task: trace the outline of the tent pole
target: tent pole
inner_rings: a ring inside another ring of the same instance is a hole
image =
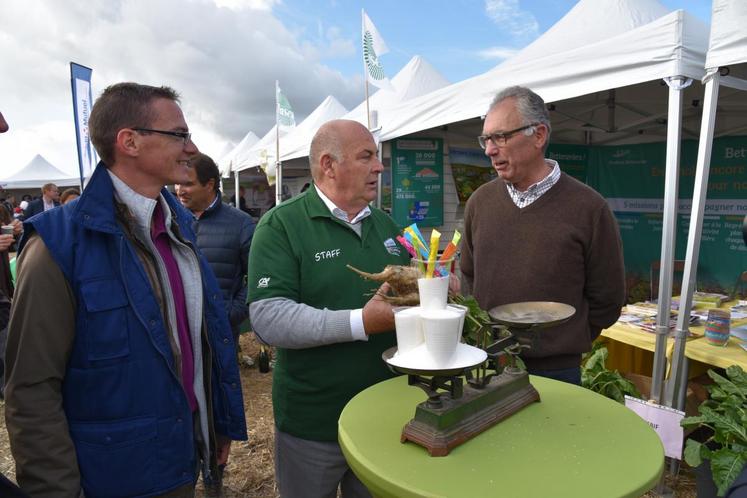
[[[686,362],[685,351],[693,294],[696,284],[697,266],[702,232],[704,209],[706,200],[716,112],[719,88],[719,74],[717,70],[705,83],[704,102],[701,131],[697,158],[692,208],[690,219],[682,290],[676,330],[671,373],[666,385],[665,404],[681,409],[680,402],[683,399],[687,383],[685,363]]]
[[[235,193],[234,197],[235,201],[235,205],[236,209],[240,209],[240,201],[239,197],[240,193],[240,173],[239,169],[234,171],[235,189]]]
[[[652,377],[651,398],[657,403],[661,404],[666,362],[667,339],[669,330],[674,254],[676,231],[679,167],[680,145],[681,133],[682,95],[686,80],[682,77],[666,78],[669,90],[665,185],[660,266],[655,349]]]

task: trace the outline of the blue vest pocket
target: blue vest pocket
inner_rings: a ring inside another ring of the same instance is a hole
[[[69,422],[70,431],[76,450],[83,488],[87,496],[116,497],[139,496],[153,491],[156,485],[157,421],[156,416],[149,416],[102,422]]]
[[[107,360],[129,356],[130,352],[128,330],[128,301],[123,285],[119,279],[111,278],[103,278],[80,283],[80,294],[83,301],[85,317],[81,317],[85,322],[87,358],[92,361],[99,360]]]

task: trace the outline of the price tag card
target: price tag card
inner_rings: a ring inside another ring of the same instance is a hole
[[[662,442],[666,456],[681,460],[682,454],[684,435],[683,428],[679,425],[685,414],[685,413],[675,409],[625,395],[625,406],[633,411],[643,419],[655,430]]]

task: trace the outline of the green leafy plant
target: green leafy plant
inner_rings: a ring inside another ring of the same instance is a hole
[[[467,344],[484,349],[494,340],[493,334],[494,328],[498,329],[498,337],[503,338],[511,335],[505,327],[497,326],[493,324],[487,312],[481,308],[476,299],[472,296],[464,296],[460,294],[450,295],[450,302],[464,306],[468,309],[467,310],[462,334]],[[506,362],[522,370],[526,370],[526,366],[520,357],[521,347],[518,344],[504,349],[505,355],[505,360],[499,360],[500,365],[505,366]]]
[[[591,351],[585,355],[582,361],[581,378],[582,386],[620,403],[624,403],[624,395],[628,395],[640,398],[640,393],[633,383],[621,376],[617,370],[611,371],[606,368],[606,362],[608,355],[608,351],[606,347],[599,343],[595,343]]]
[[[709,460],[714,482],[718,489],[718,495],[722,497],[747,463],[747,374],[738,366],[731,366],[726,369],[726,378],[712,370],[707,373],[716,383],[706,387],[710,394],[710,399],[701,404],[698,410],[701,415],[683,418],[681,425],[686,428],[707,427],[713,434],[704,442],[699,442],[693,439],[687,439],[684,455],[685,460],[691,467],[697,467],[705,460]]]
[[[490,322],[490,318],[487,312],[481,309],[474,296],[464,296],[460,294],[451,296],[451,302],[464,306],[468,309],[466,315],[462,334],[468,344],[478,347],[482,347],[486,341],[490,339],[489,335],[491,331]]]

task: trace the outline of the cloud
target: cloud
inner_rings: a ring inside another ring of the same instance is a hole
[[[238,142],[250,130],[262,137],[274,123],[274,82],[278,79],[299,118],[306,116],[330,93],[349,108],[360,102],[360,77],[347,78],[320,62],[328,54],[354,54],[355,46],[341,38],[339,30],[326,28],[321,39],[299,42],[300,36],[286,28],[270,10],[277,0],[69,0],[63,3],[52,0],[0,1],[0,106],[11,127],[11,132],[0,136],[0,176],[4,176],[28,162],[37,151],[61,169],[74,172],[77,168],[68,62],[73,61],[92,68],[94,95],[110,84],[122,81],[171,86],[181,93],[183,110],[199,147],[206,152],[216,154],[226,141]]]
[[[516,54],[519,50],[515,48],[509,47],[502,47],[498,46],[496,47],[491,47],[481,50],[477,52],[478,57],[484,60],[504,60],[509,58]]]
[[[224,7],[235,11],[239,11],[245,9],[265,10],[270,11],[274,5],[278,4],[280,0],[213,0],[216,6],[220,7]]]
[[[522,38],[535,38],[539,33],[539,26],[535,17],[528,11],[520,9],[519,0],[485,0],[485,10],[488,17],[495,23],[508,32],[511,36]]]

